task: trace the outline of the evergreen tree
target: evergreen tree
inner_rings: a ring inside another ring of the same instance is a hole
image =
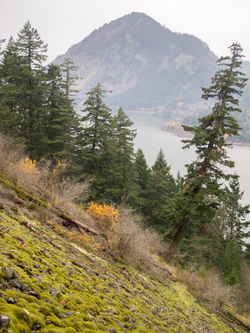
[[[74,109],[74,101],[73,97],[78,90],[72,88],[76,83],[79,78],[75,73],[77,69],[73,62],[70,58],[66,58],[60,66],[60,70],[62,74],[62,81],[59,76],[57,79],[58,81],[57,94],[59,98],[58,101],[61,111],[58,115],[57,120],[62,126],[63,131],[61,136],[62,150],[59,155],[61,159],[65,161],[69,164],[73,161],[78,142],[77,143],[77,138],[79,134],[81,129],[80,122],[80,118],[76,113]],[[60,90],[62,90],[63,94],[63,100],[62,102]],[[65,176],[63,173],[63,179]],[[73,168],[73,164],[71,167]],[[56,82],[53,83],[56,84]]]
[[[240,248],[235,242],[236,241],[232,240],[232,239],[226,242],[225,250],[224,250],[222,255],[218,260],[218,264],[220,268],[226,284],[231,286],[237,284],[239,280],[239,276],[241,271],[242,257],[242,252]]]
[[[160,149],[159,153],[153,166],[152,167],[152,171],[148,182],[147,191],[147,215],[150,216],[150,223],[157,227],[158,224],[158,229],[165,230],[168,224],[165,213],[166,207],[169,206],[174,195],[176,190],[176,186],[175,181],[173,177],[170,172],[171,167],[167,165],[163,151]]]
[[[22,79],[21,84],[20,94],[23,98],[19,100],[19,111],[22,120],[19,124],[21,129],[20,131],[26,142],[26,146],[30,152],[32,158],[39,158],[44,148],[43,146],[44,140],[44,128],[42,120],[45,112],[44,105],[44,101],[46,89],[45,83],[45,72],[42,65],[46,58],[47,45],[44,44],[36,29],[32,28],[28,21],[18,35],[18,38],[15,44],[17,55],[20,61],[19,74]]]
[[[20,64],[21,66],[20,58],[18,57],[14,39],[11,37],[3,53],[0,65],[0,77],[1,81],[0,92],[0,113],[1,119],[0,130],[5,133],[15,136],[20,136],[20,126],[18,126],[21,121],[20,114],[18,108],[21,99],[20,90],[22,79],[20,72]]]
[[[181,175],[179,171],[177,172],[176,183],[176,192],[180,192],[182,188],[184,183],[184,179]]]
[[[246,216],[249,212],[249,205],[245,206],[240,205],[243,194],[240,190],[237,176],[230,181],[229,186],[225,188],[225,193],[219,206],[216,210],[215,216],[207,226],[202,225],[198,219],[196,226],[192,227],[191,234],[188,228],[181,243],[181,249],[185,254],[185,261],[192,261],[208,267],[215,266],[219,267],[224,275],[225,277],[225,269],[222,263],[222,258],[227,255],[226,253],[228,244],[233,242],[237,248],[235,254],[236,256],[239,248],[241,252],[240,256],[242,259],[243,252],[247,245],[246,242],[249,236],[249,223],[246,219]],[[213,198],[208,199],[213,201]],[[237,272],[240,272],[237,267]]]
[[[139,147],[138,149],[135,156],[135,161],[136,177],[135,182],[138,187],[138,195],[136,201],[137,210],[138,208],[142,213],[146,213],[147,209],[146,210],[147,204],[147,190],[148,184],[150,177],[151,171],[147,164],[146,159],[144,153]]]
[[[236,176],[230,180],[229,185],[226,189],[225,195],[223,201],[221,205],[224,209],[226,217],[226,230],[225,237],[227,240],[231,240],[235,242],[242,250],[246,244],[246,240],[250,235],[250,229],[249,231],[250,222],[246,220],[247,214],[249,214],[249,209],[250,205],[242,206],[241,202],[244,192],[241,192],[239,183],[238,176]]]
[[[65,97],[64,93],[62,90],[62,74],[59,65],[50,64],[47,69],[47,81],[48,89],[46,105],[47,111],[45,122],[46,122],[45,126],[46,130],[47,144],[48,149],[46,154],[51,157],[55,157],[60,158],[64,149],[64,123],[65,119],[64,115]]]
[[[100,196],[104,190],[106,180],[110,179],[110,178],[108,173],[112,172],[112,165],[110,160],[113,154],[112,147],[114,143],[114,134],[112,128],[112,123],[111,110],[104,104],[103,99],[107,91],[102,88],[101,84],[97,84],[97,86],[90,90],[87,94],[88,97],[84,104],[84,109],[83,111],[84,115],[81,119],[83,126],[82,130],[80,134],[80,138],[82,141],[82,149],[78,153],[78,165],[82,165],[79,171],[80,175],[90,176],[93,180],[93,184],[92,188],[93,192],[93,196]]]
[[[45,53],[47,49],[40,37],[36,29],[32,28],[28,21],[19,34],[16,42],[11,38],[3,55],[0,67],[1,91],[0,112],[1,120],[0,129],[10,134],[23,139],[26,147],[32,159],[38,159],[45,155],[53,156],[57,155],[58,158],[69,161],[73,155],[76,147],[76,139],[80,125],[79,118],[73,108],[73,95],[75,91],[72,87],[78,77],[73,73],[76,69],[71,60],[67,59],[60,67],[52,64],[45,69],[42,64],[47,58]]]
[[[120,199],[122,195],[126,195],[130,196],[133,202],[136,195],[135,182],[134,150],[134,139],[136,135],[136,130],[132,130],[133,123],[126,114],[120,106],[117,113],[113,118],[113,126],[115,142],[116,150],[116,157],[112,164],[112,165],[116,165],[115,175],[114,173],[113,177],[115,180],[115,188],[120,192],[116,197]]]
[[[138,148],[138,149],[135,156],[135,163],[137,175],[136,180],[136,182],[140,187],[142,191],[145,191],[147,187],[150,175],[151,172],[149,167],[148,167],[144,153],[142,150],[143,149]]]
[[[230,147],[230,144],[226,142],[226,136],[230,137],[239,134],[240,127],[238,123],[231,114],[233,112],[241,112],[238,106],[237,94],[241,96],[247,80],[239,69],[241,68],[242,49],[238,44],[234,44],[230,47],[231,57],[223,57],[218,60],[219,65],[224,67],[218,70],[212,80],[212,84],[210,88],[203,88],[204,94],[201,96],[206,100],[212,98],[216,100],[212,113],[199,119],[199,125],[194,127],[187,126],[183,126],[184,130],[195,133],[192,139],[182,141],[187,144],[183,148],[188,148],[192,146],[196,146],[197,159],[186,167],[188,172],[182,191],[177,195],[169,212],[170,217],[176,228],[176,231],[166,256],[166,260],[170,261],[174,254],[184,233],[189,222],[199,220],[206,224],[209,222],[214,214],[214,208],[219,205],[220,200],[225,192],[221,182],[230,180],[234,176],[225,173],[225,167],[233,167],[234,163],[228,159],[226,148]],[[218,203],[214,202],[210,203],[207,199],[212,196],[218,198]]]

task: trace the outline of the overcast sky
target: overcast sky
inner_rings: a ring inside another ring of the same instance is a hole
[[[48,61],[52,61],[60,54],[64,54],[70,46],[81,41],[94,30],[109,22],[132,12],[143,12],[174,32],[193,34],[208,44],[209,48],[218,56],[230,55],[227,48],[234,42],[240,43],[246,60],[250,61],[250,0],[244,0],[131,0],[0,0],[0,38],[9,39],[11,35],[15,38],[25,23],[29,20],[32,26],[37,29],[41,37],[48,46]]]

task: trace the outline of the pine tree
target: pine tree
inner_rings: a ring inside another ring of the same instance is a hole
[[[20,58],[18,57],[14,39],[11,37],[3,53],[0,66],[1,89],[0,102],[0,113],[1,119],[0,130],[5,133],[15,136],[20,135],[20,130],[18,126],[21,120],[20,118],[20,114],[18,110],[18,105],[20,102],[21,95],[20,94],[20,90],[22,78],[20,74]]]
[[[242,252],[240,248],[236,243],[235,241],[231,239],[231,240],[227,241],[226,244],[225,248],[222,255],[218,260],[218,264],[220,268],[226,284],[231,286],[237,284],[239,280],[239,276],[241,271],[242,257]]]
[[[134,150],[134,139],[136,135],[136,130],[132,130],[133,123],[120,106],[117,113],[113,118],[113,126],[116,150],[116,157],[112,164],[116,164],[116,174],[113,174],[113,178],[115,179],[115,188],[119,190],[120,194],[116,197],[119,198],[123,195],[128,195],[133,200],[136,195],[135,182]]]
[[[233,167],[234,163],[228,159],[226,148],[232,146],[225,141],[227,136],[231,137],[239,134],[240,127],[238,123],[232,115],[233,112],[240,112],[237,95],[241,96],[247,80],[244,75],[240,70],[242,61],[242,50],[239,44],[234,44],[230,47],[231,57],[223,57],[218,60],[218,64],[224,67],[217,71],[214,77],[210,88],[203,88],[204,93],[201,97],[207,100],[211,98],[216,101],[211,113],[199,119],[199,125],[194,127],[187,126],[183,126],[184,130],[189,131],[194,133],[193,139],[182,141],[187,144],[183,148],[188,148],[192,146],[196,146],[197,159],[186,167],[188,171],[182,191],[176,196],[171,209],[169,212],[173,223],[176,227],[176,231],[166,256],[167,261],[171,260],[176,250],[189,222],[199,220],[206,224],[209,222],[214,214],[214,208],[219,205],[220,200],[225,192],[224,187],[220,184],[223,180],[227,181],[234,177],[233,175],[225,173],[225,167]],[[218,198],[218,202],[209,202],[208,198],[212,196]]]
[[[59,65],[50,64],[47,69],[47,82],[48,88],[46,104],[47,113],[44,122],[46,122],[45,129],[46,129],[47,145],[48,149],[46,154],[51,157],[60,159],[61,155],[64,150],[64,123],[65,119],[64,115],[65,95],[62,89],[62,75],[61,70]]]
[[[230,180],[229,185],[226,189],[225,195],[221,204],[221,210],[223,207],[226,221],[226,228],[225,237],[227,240],[231,240],[235,242],[242,250],[246,244],[246,239],[250,237],[250,229],[249,231],[250,221],[245,220],[250,211],[249,209],[250,205],[243,206],[241,203],[244,192],[240,192],[239,177],[235,175],[235,177]]]
[[[60,154],[61,159],[67,160],[69,164],[75,153],[77,143],[76,139],[80,131],[80,118],[76,113],[74,109],[74,101],[73,97],[78,90],[72,88],[76,83],[79,78],[75,73],[77,69],[73,62],[70,58],[66,58],[60,67],[62,75],[61,88],[63,92],[64,100],[62,107],[63,127],[63,131],[61,139],[63,146],[63,148]]]
[[[145,155],[141,148],[138,148],[138,149],[135,156],[135,163],[137,175],[136,180],[136,182],[140,187],[142,191],[145,191],[147,187],[151,171],[147,164],[146,160]]]
[[[155,226],[164,226],[160,229],[165,230],[168,224],[165,214],[166,207],[170,205],[176,190],[176,186],[175,181],[173,177],[170,172],[171,167],[167,165],[167,164],[162,148],[159,152],[153,167],[152,165],[152,171],[148,182],[147,191],[147,213],[150,218],[150,222]]]
[[[44,67],[42,65],[47,57],[46,53],[47,47],[42,40],[36,29],[32,28],[29,22],[27,22],[18,34],[17,40],[15,43],[17,57],[19,58],[20,64],[18,71],[19,78],[21,78],[21,83],[19,92],[21,97],[18,101],[18,110],[21,120],[19,123],[20,129],[20,134],[24,137],[26,146],[29,151],[32,158],[39,158],[41,155],[44,148],[44,128],[42,120],[46,111],[44,107],[44,100],[46,92],[45,77]]]
[[[147,209],[147,191],[148,183],[150,178],[151,170],[148,166],[146,160],[144,153],[139,147],[135,155],[135,161],[136,177],[135,182],[138,188],[138,195],[135,201],[137,209],[139,212],[146,213]]]
[[[103,99],[108,91],[103,89],[100,83],[87,93],[88,98],[84,103],[83,116],[81,119],[83,126],[79,139],[82,140],[82,149],[78,151],[78,165],[82,165],[78,172],[82,175],[94,177],[92,188],[95,196],[103,193],[106,180],[105,179],[110,177],[107,173],[112,167],[110,163],[110,159],[112,154],[112,148],[114,137],[112,126],[111,110],[104,103]]]

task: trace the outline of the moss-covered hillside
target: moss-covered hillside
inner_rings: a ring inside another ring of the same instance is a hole
[[[167,272],[161,277],[161,282],[130,266],[116,263],[102,255],[95,255],[84,248],[84,244],[80,246],[61,237],[52,229],[50,224],[37,221],[20,209],[18,200],[6,201],[3,190],[0,194],[0,331],[12,333],[45,332],[49,333],[98,332],[142,332],[245,332],[249,331],[247,327],[234,320],[216,313],[211,313],[204,307],[186,290],[185,286],[170,279]]]

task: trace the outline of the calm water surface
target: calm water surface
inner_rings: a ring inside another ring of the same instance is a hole
[[[163,119],[134,115],[129,114],[130,119],[134,121],[134,128],[137,129],[137,135],[134,141],[135,147],[135,151],[140,147],[143,151],[149,166],[153,165],[159,152],[160,148],[162,148],[169,166],[171,166],[171,172],[175,178],[179,170],[181,175],[185,175],[186,171],[185,164],[189,163],[196,158],[194,149],[182,150],[183,145],[181,138],[173,134],[162,130],[165,122]],[[243,198],[243,204],[250,204],[250,146],[242,146],[234,145],[232,149],[229,149],[228,153],[231,160],[235,162],[235,168],[236,172],[240,177],[240,190],[245,192]]]

